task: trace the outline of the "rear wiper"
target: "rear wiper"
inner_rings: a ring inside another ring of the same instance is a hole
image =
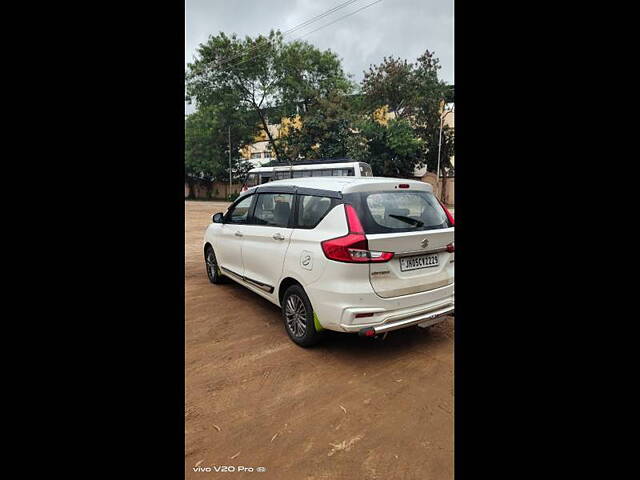
[[[390,214],[388,216],[405,222],[418,227],[422,227],[424,224],[423,222],[410,217],[400,215]]]

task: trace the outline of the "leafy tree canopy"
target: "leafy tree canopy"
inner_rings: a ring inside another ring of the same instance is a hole
[[[208,186],[215,181],[227,181],[229,177],[229,134],[228,125],[232,120],[237,125],[231,132],[232,163],[231,168],[234,181],[242,179],[250,167],[249,162],[239,158],[239,149],[244,145],[251,142],[254,127],[244,119],[244,115],[240,112],[229,112],[213,107],[201,107],[185,119],[185,179],[192,188],[198,182]]]
[[[236,35],[228,36],[223,33],[212,37],[198,49],[196,60],[187,66],[187,98],[191,101],[195,100],[198,105],[221,106],[226,110],[233,108],[254,112],[260,129],[266,134],[277,159],[285,159],[268,127],[267,111],[276,116],[291,115],[301,108],[305,111],[332,92],[349,92],[353,87],[342,69],[340,59],[331,51],[321,51],[307,43],[300,41],[284,44],[281,32],[271,31],[269,35],[239,39]],[[274,118],[271,123],[278,123],[281,118]]]

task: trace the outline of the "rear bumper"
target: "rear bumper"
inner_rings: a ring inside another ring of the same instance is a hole
[[[331,330],[356,333],[363,329],[375,327],[380,332],[387,331],[433,320],[433,314],[442,310],[444,315],[450,315],[454,309],[454,284],[449,285],[425,292],[393,298],[382,298],[374,293],[369,284],[369,291],[356,290],[357,281],[341,289],[331,286],[333,292],[319,291],[312,288],[307,289],[314,309],[322,326]],[[350,286],[353,290],[347,291]]]
[[[451,304],[443,308],[440,308],[434,311],[392,321],[388,321],[381,325],[362,328],[358,331],[359,334],[365,336],[371,336],[417,325],[430,326],[445,320],[446,316],[454,314],[454,305]]]

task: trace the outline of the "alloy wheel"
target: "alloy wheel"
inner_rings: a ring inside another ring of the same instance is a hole
[[[298,338],[304,336],[306,332],[306,310],[303,300],[297,295],[293,294],[288,297],[285,308],[285,314],[287,326],[292,335]]]
[[[210,279],[214,279],[216,278],[217,268],[217,262],[213,250],[209,250],[207,254],[206,261],[207,269]]]

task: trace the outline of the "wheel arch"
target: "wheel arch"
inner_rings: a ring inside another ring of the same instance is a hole
[[[306,291],[300,281],[290,276],[286,276],[288,277],[283,278],[280,283],[278,289],[278,297],[279,305],[282,306],[282,301],[284,294],[289,287],[293,285],[297,285],[301,288]]]
[[[207,249],[209,248],[213,249],[213,248],[212,244],[208,241],[207,240],[204,244],[203,249],[203,253],[206,258]]]

